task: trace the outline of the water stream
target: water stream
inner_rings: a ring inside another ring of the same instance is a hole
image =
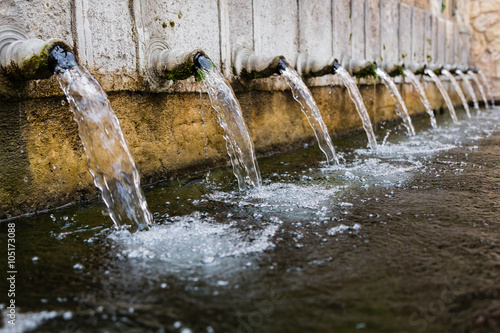
[[[132,229],[143,229],[152,224],[152,218],[140,186],[140,178],[138,170],[123,135],[118,119],[112,109],[106,94],[96,80],[84,67],[77,64],[67,66],[67,54],[60,49],[59,55],[57,49],[53,54],[61,61],[55,67],[55,75],[69,102],[74,118],[78,125],[79,135],[88,158],[88,168],[94,179],[94,183],[101,191],[103,199],[107,207],[102,213],[110,216],[116,226],[121,226],[133,222]]]
[[[219,71],[213,65],[208,68],[202,68],[198,70],[201,71],[203,79],[201,83],[207,90],[213,107],[216,110],[218,122],[224,131],[223,136],[226,142],[226,148],[232,164],[233,172],[237,179],[240,190],[244,190],[250,187],[261,187],[261,177],[251,138],[244,120],[240,104],[236,98],[231,87]]]
[[[464,108],[469,119],[471,118],[471,116],[469,108],[468,103],[463,92],[463,91],[457,81],[454,77],[448,70],[444,69],[441,70],[442,74],[449,78],[455,90],[459,96],[462,102]]]
[[[472,86],[468,78],[462,71],[458,70],[456,70],[456,73],[461,77],[462,81],[469,93],[469,94],[473,101],[474,107],[474,109],[478,111],[479,113],[479,106],[476,95]]]
[[[484,102],[486,110],[487,109],[490,108],[489,107],[487,98],[485,94],[484,88],[483,86],[476,75],[476,74],[471,71],[468,71],[467,75],[472,78],[472,79],[476,84],[479,90]]]
[[[280,69],[280,73],[285,79],[292,91],[294,99],[301,105],[301,109],[313,130],[318,142],[319,147],[326,157],[328,162],[334,161],[337,165],[339,163],[327,128],[323,120],[320,112],[312,95],[312,94],[298,73],[287,63],[283,59],[282,61],[283,68]]]
[[[348,91],[350,96],[356,107],[356,109],[362,121],[364,130],[365,130],[368,140],[370,148],[375,149],[377,148],[377,144],[376,139],[370,119],[369,115],[367,111],[361,95],[356,83],[354,79],[350,75],[343,67],[339,66],[339,67],[335,69],[336,73],[341,79]]]
[[[455,109],[447,92],[438,76],[431,70],[426,68],[425,73],[429,76],[430,76],[435,83],[441,94],[446,104],[453,122],[458,122],[458,119],[456,115]]]
[[[491,89],[491,87],[485,75],[482,71],[478,71],[479,76],[480,76],[483,81],[485,86],[487,89],[488,94],[490,98],[492,106],[495,107],[495,102]]]
[[[425,93],[424,87],[422,85],[420,81],[411,70],[405,68],[403,71],[404,76],[408,77],[408,78],[413,85],[419,96],[426,110],[426,111],[430,117],[431,125],[434,128],[438,127],[437,126],[436,119],[430,103]]]
[[[410,135],[415,135],[415,132],[410,116],[403,99],[396,86],[394,82],[388,74],[380,68],[376,68],[376,73],[382,80],[384,84],[389,91],[392,97],[396,103],[396,113],[403,119],[403,123],[407,130]]]

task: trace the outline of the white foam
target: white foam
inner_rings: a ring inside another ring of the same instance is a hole
[[[321,206],[340,190],[336,187],[324,187],[317,185],[299,185],[288,183],[274,183],[272,184],[263,186],[259,189],[254,189],[245,193],[240,196],[222,192],[217,192],[207,195],[209,200],[220,201],[229,204],[237,204],[241,206],[270,207],[275,207],[285,211],[291,207],[297,207],[309,209],[317,209],[323,207]]]
[[[152,226],[148,231],[132,233],[125,231],[117,231],[108,236],[119,245],[121,258],[125,260],[133,260],[151,267],[155,266],[166,272],[181,272],[198,267],[215,266],[222,264],[225,258],[232,257],[242,257],[249,254],[261,252],[274,247],[272,240],[281,223],[280,219],[272,218],[268,221],[262,221],[262,227],[242,231],[237,227],[236,222],[220,223],[211,218],[197,212],[187,216],[174,218],[176,221],[168,224]]]
[[[3,328],[0,328],[0,332],[5,333],[20,333],[33,330],[45,322],[54,318],[60,315],[60,312],[52,311],[33,312],[23,313],[18,312],[18,309],[16,309],[15,326],[8,323],[9,318],[8,317],[8,309],[3,311],[2,310],[3,324]],[[69,315],[65,315],[65,319]]]

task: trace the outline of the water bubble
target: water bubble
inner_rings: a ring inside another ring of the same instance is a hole
[[[85,267],[81,264],[79,263],[76,264],[72,267],[77,270],[81,270]]]

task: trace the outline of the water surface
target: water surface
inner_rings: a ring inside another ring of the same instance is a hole
[[[414,119],[416,135],[409,138],[403,125],[381,124],[376,135],[386,138],[376,151],[363,148],[364,134],[335,141],[342,164],[329,167],[317,145],[259,160],[264,183],[261,190],[239,191],[237,182],[229,168],[160,183],[144,190],[157,225],[148,231],[134,233],[114,230],[111,220],[101,215],[104,204],[97,200],[27,218],[16,219],[16,241],[18,326],[38,332],[360,332],[471,332],[476,328],[494,332],[490,325],[499,325],[500,195],[500,115],[493,109],[467,120],[464,110],[458,110],[459,123],[454,124],[449,117],[437,116],[439,128],[433,130],[426,116]],[[0,258],[6,258],[6,236],[0,238]],[[6,294],[2,293],[0,297],[5,319]],[[7,222],[1,222],[0,234],[7,234]],[[2,278],[0,288],[7,291],[7,282]]]

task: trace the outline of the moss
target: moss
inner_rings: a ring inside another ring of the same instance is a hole
[[[198,83],[204,80],[205,80],[205,74],[203,69],[197,69],[194,75],[196,82],[198,82]]]
[[[52,74],[49,69],[48,62],[48,58],[51,47],[50,45],[46,45],[38,55],[34,55],[29,58],[24,60],[22,64],[21,68],[15,65],[9,66],[5,68],[0,68],[0,74],[5,76],[14,81],[24,81],[34,79],[41,79],[50,77]]]
[[[172,28],[175,27],[175,22],[174,21],[170,21],[169,23]]]
[[[376,69],[377,67],[375,63],[373,63],[361,69],[355,73],[354,74],[358,79],[363,78],[372,77],[375,79],[377,78]]]
[[[168,25],[164,22],[163,21],[162,26],[164,29],[167,28]]]
[[[186,79],[193,75],[195,75],[195,71],[193,71],[192,67],[192,63],[190,63],[186,62],[179,66],[173,70],[166,73],[166,75],[167,79],[175,81],[182,80]]]
[[[405,77],[404,71],[404,67],[399,65],[396,65],[394,69],[395,70],[393,70],[387,74],[392,77],[393,77],[401,75],[401,76]]]

